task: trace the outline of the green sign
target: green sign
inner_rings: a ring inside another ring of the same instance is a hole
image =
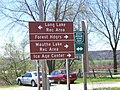
[[[75,31],[74,34],[74,38],[75,50],[76,54],[84,54],[84,41],[85,43],[84,38],[84,32],[82,31]]]
[[[84,44],[76,44],[75,46],[75,50],[76,54],[84,54]]]

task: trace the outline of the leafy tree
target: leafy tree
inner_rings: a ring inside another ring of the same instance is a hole
[[[0,71],[0,78],[5,82],[8,84],[14,84],[16,78],[25,72],[26,72],[26,67],[25,69],[22,67],[27,66],[30,64],[28,60],[27,53],[26,56],[25,55],[24,59],[26,59],[26,63],[25,61],[24,63],[23,56],[22,49],[21,49],[16,45],[15,44],[13,39],[12,37],[12,41],[11,39],[9,43],[8,41],[5,45],[4,47],[3,45],[4,54],[1,58],[0,63],[1,66]]]

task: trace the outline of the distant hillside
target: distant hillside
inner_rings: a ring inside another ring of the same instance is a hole
[[[112,60],[113,59],[113,55],[111,54],[113,54],[111,50],[103,50],[101,51],[89,51],[89,56],[90,58],[96,60],[94,59],[101,60]],[[118,50],[117,53],[117,59],[120,60],[120,50]]]

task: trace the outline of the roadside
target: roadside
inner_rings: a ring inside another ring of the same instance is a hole
[[[109,88],[116,87],[120,87],[120,82],[95,82],[97,83],[93,82],[95,83],[89,83],[88,86],[88,90],[93,90],[95,88]]]
[[[91,83],[87,84],[87,86],[88,90],[93,90],[93,88],[106,88],[110,87],[108,88],[115,87],[120,87],[120,82],[98,82],[96,83]],[[17,87],[4,88],[0,88],[0,90],[37,90],[37,87],[25,86],[19,86]],[[65,84],[58,84],[60,85],[56,84],[52,84],[52,86],[50,86],[50,90],[67,90],[67,85]],[[70,86],[70,90],[83,90],[83,84],[71,84]],[[42,88],[40,89],[42,90]]]

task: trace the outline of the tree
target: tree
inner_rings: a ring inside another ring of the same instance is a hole
[[[79,15],[77,15],[81,13],[81,5],[83,5],[83,4],[82,0],[74,0],[76,1],[70,0],[56,0],[56,2],[52,2],[55,4],[53,4],[51,12],[49,12],[51,15],[54,21],[72,21],[76,24],[77,22],[78,24],[74,26],[76,27],[78,25],[77,30],[79,26],[79,22],[80,21],[75,21],[78,20]],[[48,60],[47,63],[49,70],[49,75],[55,68],[55,60]],[[60,62],[62,63],[66,62],[64,61]]]
[[[1,56],[0,65],[1,65],[0,72],[0,78],[4,81],[2,82],[6,82],[8,84],[13,84],[15,83],[15,79],[26,71],[27,70],[22,67],[27,66],[29,65],[28,57],[27,57],[28,55],[26,54],[25,56],[25,49],[24,52],[24,59],[26,59],[26,63],[24,63],[23,58],[23,53],[21,48],[14,43],[14,39],[12,37],[9,42],[6,43],[3,47],[3,52],[4,50],[3,54],[5,54]]]
[[[14,29],[16,27],[19,32],[21,31],[27,33],[28,33],[28,21],[38,21],[39,19],[39,8],[38,1],[40,0],[12,0],[8,1],[2,0],[0,2],[0,11],[3,19],[4,18],[8,21],[9,19],[9,22],[4,25],[3,30],[7,29],[6,28],[6,26],[10,28],[9,29],[7,28],[8,31],[10,31]],[[76,28],[78,29],[79,24],[79,20],[77,20],[81,18],[79,16],[81,12],[81,5],[82,5],[84,0],[44,0],[44,20],[47,21],[73,21],[75,25],[74,25],[76,30]],[[50,69],[49,73],[50,72],[55,68],[55,61],[48,61],[48,68]],[[1,20],[3,20],[2,18]],[[21,28],[22,26],[22,30]],[[52,67],[54,68],[51,68]]]
[[[26,53],[26,47],[28,44],[28,40],[27,39],[23,39],[21,43],[20,42],[22,56],[22,60],[24,61],[24,70],[23,68],[25,74],[26,72],[27,68],[26,70],[27,67],[26,62],[27,64],[26,60],[30,58],[29,57],[28,55],[30,54]]]
[[[93,0],[93,2],[87,4],[90,6],[88,7],[90,12],[86,13],[90,16],[87,17],[89,17],[89,21],[91,24],[95,31],[93,32],[98,32],[98,35],[101,35],[103,39],[104,36],[104,41],[111,46],[113,52],[114,68],[114,73],[118,72],[117,71],[117,55],[116,53],[118,45],[120,41],[120,1],[118,0]]]

